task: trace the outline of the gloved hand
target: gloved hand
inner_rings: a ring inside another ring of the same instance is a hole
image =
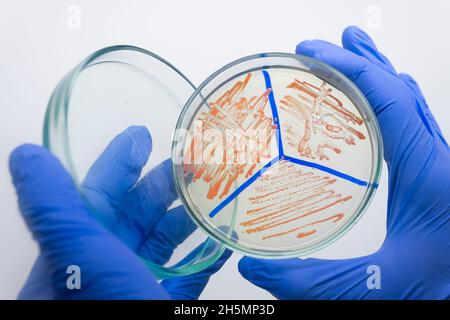
[[[342,39],[344,48],[319,40],[301,42],[296,49],[296,53],[323,61],[341,72],[357,85],[370,103],[381,127],[384,146],[384,157],[389,169],[389,182],[387,236],[379,251],[367,256],[347,260],[291,259],[271,261],[244,257],[239,264],[239,270],[244,277],[254,284],[267,290],[277,298],[286,299],[450,299],[450,155],[449,148],[416,82],[407,74],[398,74],[386,57],[380,53],[368,35],[356,27],[349,27],[344,31]],[[381,289],[369,289],[367,282],[373,270],[379,270]]]
[[[163,162],[137,183],[142,168],[150,155],[152,143],[149,132],[143,127],[130,127],[114,139],[89,171],[82,185],[83,192],[96,209],[97,217],[92,217],[92,210],[87,209],[78,192],[72,179],[55,157],[44,148],[33,145],[24,145],[17,148],[10,156],[10,169],[19,199],[19,206],[27,224],[40,248],[40,254],[18,298],[27,299],[164,299],[169,298],[196,299],[205,287],[211,275],[219,269],[231,254],[227,250],[217,262],[207,269],[199,273],[158,282],[138,256],[160,263],[166,262],[172,254],[174,248],[195,230],[195,226],[182,206],[167,210],[177,196],[172,177],[170,160]],[[66,282],[69,276],[66,272],[69,265],[78,265],[81,271],[81,289],[68,290]]]

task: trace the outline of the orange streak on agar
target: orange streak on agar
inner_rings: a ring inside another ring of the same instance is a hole
[[[311,235],[316,233],[317,230],[313,229],[313,230],[303,233],[300,233],[296,236],[299,238],[304,238]]]
[[[282,208],[281,209],[277,208],[273,211],[269,213],[264,215],[260,215],[256,218],[242,222],[241,223],[242,226],[248,226],[253,225],[260,222],[264,222],[278,218],[284,216],[289,213],[294,211],[293,209],[297,210],[302,209],[321,202],[328,199],[336,196],[332,190],[329,190],[325,192],[319,191],[305,198],[296,201]],[[305,204],[309,200],[319,198],[319,200],[313,201],[309,203]],[[320,197],[326,194],[329,194],[321,199]]]
[[[195,136],[188,142],[184,152],[184,167],[185,175],[192,174],[192,181],[203,180],[208,185],[207,199],[223,198],[229,193],[234,182],[241,176],[248,178],[253,174],[258,164],[269,160],[270,154],[270,146],[275,130],[272,117],[265,114],[265,109],[271,89],[265,89],[260,96],[245,97],[243,91],[251,81],[252,74],[248,73],[242,80],[236,81],[233,85],[214,101],[209,102],[210,109],[199,114],[197,120],[201,122],[201,131],[199,137]],[[230,145],[222,143],[212,142],[210,130],[222,133],[224,137],[230,129],[237,134],[231,138]],[[256,146],[249,147],[246,143],[247,139],[251,139],[256,131]],[[216,154],[223,154],[223,158],[219,159],[219,163],[213,161]],[[205,149],[210,152],[205,156]],[[196,158],[202,160],[196,162]],[[247,155],[251,159],[246,159]]]
[[[282,188],[275,191],[270,192],[260,196],[253,197],[249,197],[249,200],[252,201],[259,200],[267,197],[268,196],[276,194],[284,191],[288,189],[288,187],[284,187],[286,188]]]
[[[292,94],[288,94],[280,100],[280,108],[289,113],[289,117],[286,121],[284,128],[286,135],[287,144],[296,149],[299,155],[312,159],[329,160],[329,156],[326,151],[326,149],[332,150],[335,154],[340,154],[342,150],[332,142],[338,140],[342,140],[348,145],[355,145],[355,137],[360,140],[365,140],[365,135],[350,125],[349,123],[359,126],[363,124],[363,120],[345,107],[341,100],[332,94],[332,88],[324,81],[320,87],[315,86],[305,81],[300,81],[296,79],[286,87],[292,90]]]
[[[340,213],[329,217],[310,223],[291,229],[290,230],[278,233],[263,237],[264,240],[271,238],[277,237],[291,233],[307,227],[312,226],[329,221],[331,220],[331,221],[335,223],[339,221],[344,217],[344,213]],[[301,238],[305,236],[297,236]]]
[[[296,226],[296,223],[301,222],[304,218],[319,214],[323,215],[328,209],[335,208],[352,199],[352,196],[345,196],[337,193],[332,189],[337,179],[319,175],[312,172],[305,172],[292,163],[282,160],[277,168],[260,177],[254,187],[257,193],[248,199],[251,206],[245,213],[253,218],[239,222],[245,233],[252,234],[264,232],[261,238],[265,240],[288,235],[299,230],[331,221],[336,224],[344,217],[343,213],[336,214]],[[297,238],[304,238],[316,233],[317,229],[297,234]]]
[[[333,206],[337,204],[339,204],[349,200],[353,197],[349,196],[344,198],[343,198],[326,205],[307,212],[303,214],[295,216],[291,218],[287,219],[281,219],[275,222],[265,224],[261,226],[251,229],[247,229],[246,232],[248,233],[252,233],[261,231],[273,228],[278,226],[283,225],[288,223],[313,214],[320,212]]]
[[[207,102],[211,109],[200,112],[197,118],[201,123],[201,133],[187,142],[184,155],[184,167],[185,175],[192,175],[193,183],[200,180],[208,184],[207,199],[221,199],[230,193],[231,188],[240,177],[249,178],[258,170],[258,165],[271,159],[270,148],[277,125],[275,125],[271,113],[265,111],[271,89],[266,89],[258,95],[246,96],[245,91],[251,80],[252,74],[248,73],[234,84],[214,101]],[[306,228],[329,222],[337,223],[344,218],[343,212],[310,222],[310,217],[314,219],[327,214],[329,209],[337,210],[344,203],[351,200],[352,196],[343,195],[335,191],[336,179],[326,176],[300,170],[294,164],[281,160],[278,165],[280,170],[272,174],[263,173],[252,186],[257,194],[248,197],[249,208],[246,212],[246,220],[239,222],[247,234],[259,233],[265,240],[287,235]],[[295,80],[286,87],[291,91],[279,101],[279,109],[287,112],[285,124],[281,124],[286,144],[295,149],[301,156],[312,159],[329,160],[332,154],[340,154],[342,150],[340,144],[355,145],[357,140],[363,140],[367,138],[355,127],[363,125],[363,119],[348,109],[332,92],[332,88],[325,82],[319,87],[304,81]],[[233,139],[231,144],[211,139],[210,128],[223,133],[232,129],[239,134]],[[257,146],[242,146],[243,141],[250,138],[250,131],[257,132],[258,142]],[[301,239],[318,233],[318,227],[296,234],[297,238]],[[251,155],[255,162],[239,161],[247,154]],[[224,155],[217,164],[209,163],[219,154]],[[194,160],[201,158],[203,162],[198,163]]]
[[[363,124],[363,120],[359,117],[344,107],[342,102],[336,97],[330,93],[327,93],[325,100],[322,102],[332,108],[342,116],[349,121],[351,121],[359,125]],[[318,98],[320,94],[318,92],[321,88],[313,85],[305,81],[300,81],[296,79],[287,88],[294,88],[307,94],[314,99]],[[330,98],[334,101],[331,101],[326,98]]]

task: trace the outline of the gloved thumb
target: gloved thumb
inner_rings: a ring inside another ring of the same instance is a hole
[[[167,291],[173,299],[180,300],[193,300],[198,299],[200,295],[203,291],[207,284],[211,276],[221,269],[224,264],[228,259],[231,256],[232,252],[227,249],[216,262],[209,267],[199,272],[189,275],[176,278],[169,279],[162,281],[162,285]]]
[[[38,243],[42,254],[47,263],[52,284],[57,298],[100,299],[120,299],[166,297],[166,294],[156,282],[151,274],[142,263],[126,245],[112,235],[95,220],[85,208],[72,179],[60,163],[47,149],[34,145],[23,145],[14,150],[10,157],[10,169],[18,196],[19,206],[25,220],[35,239]],[[67,283],[67,271],[69,266],[76,266],[82,271],[82,290],[69,290]]]
[[[15,149],[10,156],[10,170],[17,193],[20,208],[26,222],[36,240],[42,248],[54,245],[54,240],[71,239],[70,234],[74,229],[72,224],[85,224],[90,225],[90,217],[85,209],[72,179],[59,162],[48,150],[36,145],[25,144]]]
[[[238,266],[240,272],[242,276],[252,283],[268,291],[278,299],[333,299],[346,298],[347,296],[357,298],[357,296],[368,292],[366,283],[367,275],[367,267],[370,266],[370,256],[366,256],[362,258],[338,260],[308,259],[299,259],[295,258],[291,259],[275,260],[259,259],[248,257],[241,259]]]

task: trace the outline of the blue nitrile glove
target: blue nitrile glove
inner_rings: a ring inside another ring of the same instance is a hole
[[[195,226],[182,206],[166,210],[178,196],[173,184],[170,161],[164,161],[135,185],[150,154],[152,142],[148,130],[143,127],[130,127],[114,139],[89,171],[83,185],[84,192],[100,214],[94,218],[81,199],[72,179],[55,157],[44,148],[33,145],[24,145],[15,149],[10,158],[10,168],[19,199],[19,206],[27,224],[39,246],[41,252],[19,297],[25,299],[162,299],[169,298],[196,299],[205,287],[211,275],[219,269],[230,255],[228,250],[214,265],[199,273],[163,281],[159,284],[149,270],[135,253],[154,262],[165,263],[170,257],[174,248],[195,230]],[[81,271],[81,289],[68,290],[66,282],[69,276],[66,272],[69,265],[78,265]]]
[[[381,128],[384,145],[384,155],[389,171],[389,183],[387,236],[379,251],[368,256],[344,260],[294,259],[272,261],[244,257],[239,264],[239,270],[244,277],[254,284],[267,290],[277,298],[286,299],[450,299],[450,155],[449,148],[416,83],[410,76],[398,73],[384,55],[380,53],[368,35],[356,27],[349,27],[344,31],[342,40],[344,48],[319,40],[301,42],[296,49],[297,53],[323,61],[340,71],[358,86],[371,105]]]

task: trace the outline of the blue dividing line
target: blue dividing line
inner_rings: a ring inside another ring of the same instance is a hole
[[[210,212],[209,217],[212,218],[223,208],[228,204],[234,199],[251,184],[255,181],[269,168],[273,165],[278,162],[279,158],[277,157],[275,158],[269,162],[252,176],[237,188],[225,199],[220,203]]]
[[[281,128],[279,120],[278,112],[274,96],[273,90],[269,73],[265,70],[262,70],[264,77],[265,81],[266,89],[271,89],[271,90],[268,96],[269,101],[271,108],[274,124],[278,128],[276,129],[277,143],[279,155],[280,157],[284,155],[284,153],[281,136]]]
[[[331,174],[336,176],[354,183],[361,186],[368,186],[368,182],[361,180],[341,172],[322,165],[316,163],[298,159],[288,156],[285,155],[283,159],[293,163],[317,169]]]
[[[273,92],[270,76],[266,70],[262,70],[264,76],[266,88],[271,90],[268,96],[274,123],[277,127],[276,132],[277,137],[278,155],[237,188],[226,198],[221,202],[210,212],[209,217],[212,218],[249,186],[261,176],[266,170],[275,164],[281,159],[300,165],[317,169],[331,174],[356,184],[362,186],[369,186],[369,183],[328,167],[315,163],[287,156],[284,153],[281,136],[281,128],[279,120],[278,112]],[[370,184],[370,187],[377,188],[379,184]]]

